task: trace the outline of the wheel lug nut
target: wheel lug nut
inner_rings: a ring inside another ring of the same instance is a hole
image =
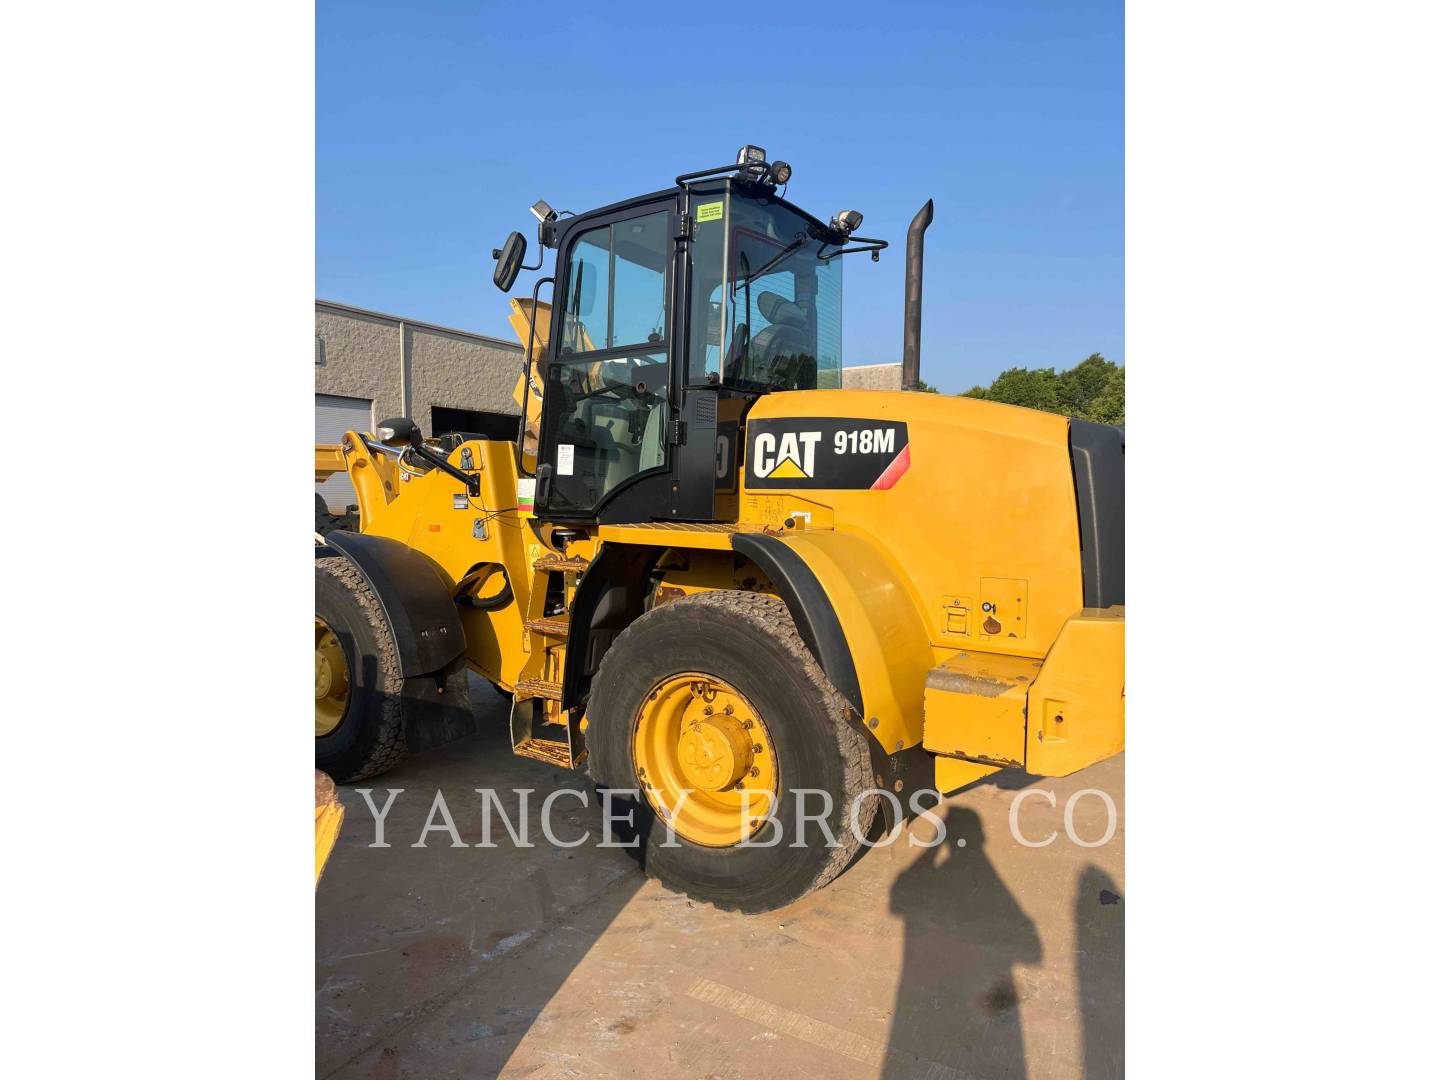
[[[753,778],[757,778],[759,775],[759,768],[752,767],[749,774]]]

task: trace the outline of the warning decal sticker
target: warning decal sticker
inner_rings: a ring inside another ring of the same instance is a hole
[[[520,478],[517,483],[517,509],[521,515],[528,515],[533,514],[536,483],[535,478]]]
[[[724,201],[719,201],[700,205],[696,209],[696,222],[704,222],[723,219]]]
[[[780,418],[751,420],[747,425],[746,489],[776,489],[883,490],[892,487],[906,473],[910,460],[907,425],[903,422],[847,418]]]

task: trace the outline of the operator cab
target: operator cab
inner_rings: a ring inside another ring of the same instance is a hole
[[[564,219],[542,204],[541,242],[559,252],[553,280],[552,328],[545,355],[541,433],[536,469],[536,514],[545,519],[629,522],[660,520],[712,521],[734,516],[722,497],[735,494],[743,413],[760,394],[841,386],[842,254],[868,250],[875,258],[885,243],[851,237],[861,215],[846,210],[827,225],[782,199],[775,189],[789,180],[789,165],[765,162],[763,149],[745,147],[736,164],[680,176],[674,188]],[[513,233],[496,272],[496,283],[506,289],[523,259],[524,241]]]

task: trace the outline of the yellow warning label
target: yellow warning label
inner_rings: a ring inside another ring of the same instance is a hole
[[[696,218],[697,222],[703,222],[723,219],[724,203],[720,201],[701,205],[697,209]]]

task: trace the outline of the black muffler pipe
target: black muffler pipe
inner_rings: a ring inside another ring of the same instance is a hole
[[[904,314],[904,346],[902,368],[902,390],[918,390],[920,385],[920,351],[923,275],[924,233],[933,220],[933,199],[929,199],[916,214],[909,227],[907,237],[905,301]]]

